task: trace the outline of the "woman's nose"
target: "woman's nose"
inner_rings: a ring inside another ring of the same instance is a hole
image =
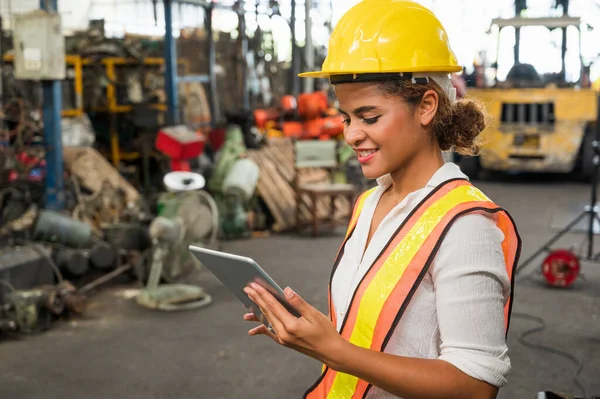
[[[353,126],[351,122],[346,128],[344,134],[345,139],[348,144],[352,146],[356,146],[358,144],[366,138],[364,131],[355,125]]]

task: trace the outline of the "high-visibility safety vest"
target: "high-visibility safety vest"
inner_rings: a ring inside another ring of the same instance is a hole
[[[357,287],[342,324],[340,333],[343,338],[355,345],[377,351],[383,351],[409,303],[434,259],[443,238],[455,220],[468,213],[481,212],[497,215],[496,224],[505,235],[502,245],[508,277],[511,283],[511,293],[504,309],[506,334],[509,326],[514,286],[514,273],[521,250],[521,241],[514,222],[507,212],[492,201],[465,179],[451,179],[437,186],[407,217],[376,259]],[[371,387],[369,383],[351,375],[336,372],[323,364],[323,371],[319,379],[304,395],[304,399],[352,399],[365,398]],[[366,199],[374,192],[374,188],[360,195],[356,201],[344,241],[338,253],[331,276],[332,277],[343,254],[345,244],[353,232]],[[330,320],[337,326],[336,314],[331,296],[331,279],[328,293]]]

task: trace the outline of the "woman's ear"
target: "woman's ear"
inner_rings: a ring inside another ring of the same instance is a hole
[[[424,93],[423,97],[419,106],[419,111],[417,115],[416,115],[420,120],[421,125],[426,126],[430,124],[434,117],[436,113],[438,108],[439,98],[438,94],[433,90],[429,90]]]

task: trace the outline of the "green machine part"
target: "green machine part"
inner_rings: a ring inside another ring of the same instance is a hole
[[[208,188],[212,194],[218,206],[220,217],[220,229],[225,239],[231,239],[248,237],[251,233],[248,224],[248,215],[245,208],[246,200],[243,195],[229,192],[224,192],[225,183],[235,165],[247,151],[245,144],[241,127],[237,125],[228,125],[226,131],[226,138],[224,143],[218,153],[215,166],[208,184]]]
[[[182,242],[170,245],[168,253],[179,263],[180,268],[185,269],[195,262],[188,249],[189,244],[205,246],[215,246],[218,232],[219,216],[218,206],[210,195],[204,191],[200,190],[193,190],[186,192],[166,192],[159,195],[157,202],[157,216],[167,219],[178,220],[182,225],[185,232]]]
[[[218,203],[221,209],[221,218],[220,225],[222,233],[225,239],[246,238],[251,235],[248,222],[248,214],[245,209],[242,197],[238,195],[224,195]]]
[[[182,200],[181,196],[177,195],[179,193],[169,192],[163,192],[158,196],[157,203],[157,216],[162,216],[167,218],[171,218],[177,216],[177,213],[181,205]]]
[[[222,146],[219,150],[216,162],[215,168],[208,183],[208,188],[215,197],[217,193],[221,193],[224,182],[230,170],[234,164],[247,150],[245,145],[242,131],[240,127],[236,125],[228,125],[226,131],[226,139]]]

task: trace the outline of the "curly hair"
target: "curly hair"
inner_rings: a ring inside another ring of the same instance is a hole
[[[415,83],[407,79],[381,81],[377,83],[378,88],[386,95],[395,96],[402,98],[414,110],[428,90],[434,90],[439,96],[437,112],[430,125],[432,135],[437,141],[442,151],[452,150],[462,155],[478,155],[480,148],[480,133],[486,128],[486,115],[481,104],[473,100],[462,99],[453,104],[442,88],[431,78],[428,83]]]

